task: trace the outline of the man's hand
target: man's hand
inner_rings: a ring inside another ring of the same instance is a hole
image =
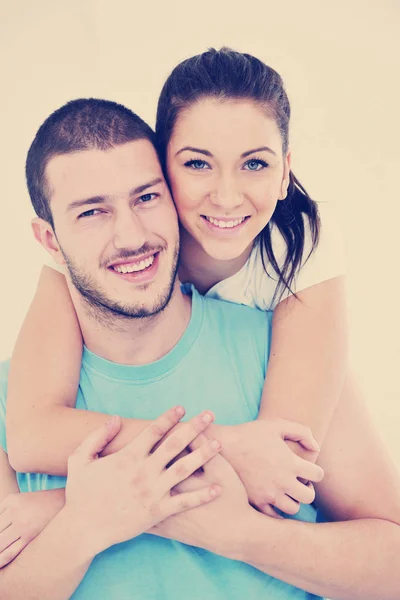
[[[64,504],[64,490],[49,490],[36,492],[9,494],[0,504],[0,569],[8,564],[36,537],[61,509]]]
[[[315,494],[312,483],[302,483],[300,479],[310,482],[320,482],[323,477],[323,469],[313,463],[318,455],[318,446],[308,427],[281,419],[270,419],[268,420],[259,420],[235,426],[213,426],[213,434],[217,435],[224,447],[223,455],[231,464],[244,484],[251,504],[269,516],[279,516],[275,509],[293,515],[297,513],[300,507],[299,503],[308,504],[314,502]],[[289,442],[298,442],[307,452],[309,460],[304,460],[289,448]]]
[[[218,454],[203,466],[203,472],[192,476],[175,487],[173,491],[178,497],[182,494],[193,492],[213,483],[217,483],[222,490],[220,495],[214,502],[170,517],[150,529],[148,533],[172,539],[190,545],[196,546],[224,556],[231,550],[230,546],[235,543],[235,525],[245,518],[247,513],[256,512],[249,504],[246,490],[240,479],[228,461]],[[191,451],[197,451],[200,444],[204,443],[205,436],[200,436],[190,445]]]
[[[207,428],[214,416],[206,411],[186,423],[153,451],[154,447],[180,419],[185,412],[180,406],[162,415],[123,449],[107,457],[98,458],[107,443],[116,436],[121,426],[120,417],[114,417],[104,426],[94,432],[74,453],[69,460],[68,475],[64,513],[82,528],[82,539],[86,540],[88,553],[96,554],[115,544],[134,538],[171,515],[201,505],[214,499],[220,492],[220,487],[208,479],[200,489],[188,491],[178,495],[171,494],[171,489],[209,461],[221,448],[217,441],[205,439],[197,449],[168,467],[172,460],[202,432]]]

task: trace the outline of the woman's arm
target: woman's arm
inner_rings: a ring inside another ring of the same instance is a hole
[[[110,415],[74,410],[79,380],[82,351],[82,340],[79,326],[64,276],[53,269],[44,267],[39,280],[37,291],[18,338],[12,358],[9,379],[7,405],[7,441],[10,464],[18,472],[40,472],[66,476],[67,468],[67,458],[89,433],[108,420]],[[115,452],[146,427],[148,421],[124,419],[121,432],[107,449],[107,453]]]
[[[246,487],[251,503],[267,515],[276,516],[276,508],[288,514],[297,514],[301,503],[311,503],[315,497],[311,486],[299,486],[297,479],[318,482],[318,473],[314,473],[296,456],[314,462],[318,455],[318,447],[312,451],[312,436],[321,447],[334,412],[344,381],[347,363],[347,332],[344,281],[344,277],[340,276],[298,292],[298,298],[288,298],[279,304],[274,313],[270,356],[257,423],[244,424],[223,432],[220,438],[224,446],[224,455],[231,463],[239,474]],[[304,431],[292,425],[286,421],[304,425]]]
[[[347,325],[344,277],[340,276],[298,292],[298,300],[292,296],[280,302],[274,312],[270,356],[259,415],[259,419],[279,417],[301,423],[309,427],[319,445],[322,445],[342,388],[347,368]]]

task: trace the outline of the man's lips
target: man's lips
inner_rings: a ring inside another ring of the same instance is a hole
[[[112,269],[119,266],[123,265],[127,265],[136,264],[149,258],[154,256],[159,253],[160,250],[155,250],[157,251],[148,252],[139,256],[124,257],[123,259],[110,263],[107,268]]]
[[[108,269],[120,275],[134,275],[146,272],[154,265],[159,254],[159,251],[155,252],[149,252],[145,254],[138,256],[127,258],[125,258],[115,262],[108,266]]]

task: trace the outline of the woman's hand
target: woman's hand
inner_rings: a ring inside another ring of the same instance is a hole
[[[65,496],[64,489],[34,492],[9,494],[0,504],[0,569],[10,563],[47,525],[61,509],[64,504]]]
[[[314,500],[315,494],[312,482],[320,482],[324,476],[322,468],[314,464],[319,452],[318,446],[308,427],[286,420],[274,418],[259,420],[234,426],[215,427],[214,431],[223,446],[223,456],[228,460],[240,477],[246,488],[250,503],[265,514],[276,517],[280,516],[275,509],[293,515],[297,513],[301,504],[311,504]],[[300,448],[306,450],[309,460],[303,459],[288,447],[290,442],[297,442]]]

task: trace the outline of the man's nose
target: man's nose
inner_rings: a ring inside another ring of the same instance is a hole
[[[221,178],[213,191],[211,192],[210,197],[211,203],[222,210],[227,211],[231,211],[235,209],[243,203],[243,195],[238,188],[237,183],[233,178]],[[219,217],[224,215],[215,215]]]
[[[147,231],[142,222],[139,216],[135,214],[132,210],[130,210],[118,215],[115,220],[114,231],[114,246],[117,248],[141,248],[148,240]]]

